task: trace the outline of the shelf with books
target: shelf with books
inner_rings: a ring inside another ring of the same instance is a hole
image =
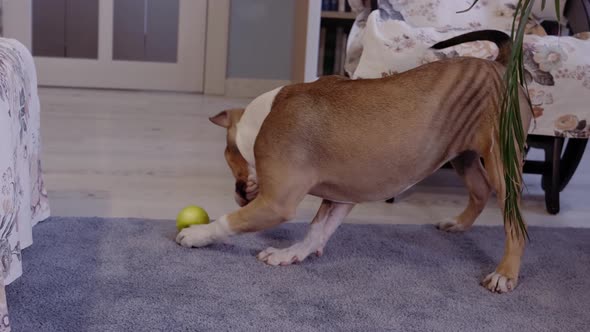
[[[356,18],[356,14],[352,12],[329,11],[322,11],[321,16],[322,18],[331,19],[353,20],[357,19]]]
[[[297,0],[295,8],[295,32],[293,52],[292,81],[297,82],[310,82],[316,80],[319,76],[334,75],[346,75],[344,68],[348,36],[355,22],[356,14],[352,12],[347,0]],[[378,0],[368,0],[372,3]]]
[[[347,0],[322,0],[321,10],[324,11],[351,12],[351,8],[349,5]]]
[[[337,20],[322,17],[320,25],[318,61],[317,76],[336,75],[345,75],[344,67],[348,37],[355,20]]]
[[[353,25],[356,18],[356,13],[352,12],[347,0],[323,0],[322,5],[320,19],[319,49],[317,76],[334,75],[345,75],[344,67],[346,50],[348,35]]]

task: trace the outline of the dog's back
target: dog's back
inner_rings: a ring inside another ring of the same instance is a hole
[[[298,84],[284,87],[276,97],[271,112],[263,124],[256,147],[266,154],[301,162],[301,167],[311,167],[317,174],[319,182],[316,189],[322,194],[335,189],[337,197],[341,194],[335,185],[345,179],[347,183],[342,191],[357,193],[355,200],[379,200],[397,193],[432,173],[446,162],[466,150],[481,151],[497,133],[500,111],[503,66],[497,62],[472,58],[456,58],[432,63],[397,75],[378,79],[351,80],[340,77],[326,77],[312,83]],[[351,158],[355,159],[355,168],[349,167]],[[330,190],[324,190],[323,184],[329,184]],[[395,174],[408,174],[404,177],[392,176]],[[297,139],[298,144],[290,144]]]

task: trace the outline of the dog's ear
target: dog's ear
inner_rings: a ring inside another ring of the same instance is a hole
[[[232,109],[223,111],[216,115],[208,119],[213,123],[224,128],[229,128],[240,120],[245,110],[245,109],[241,108]]]
[[[218,114],[214,116],[209,118],[209,120],[213,123],[217,125],[225,128],[229,128],[231,124],[230,119],[229,112],[227,111],[223,111]]]

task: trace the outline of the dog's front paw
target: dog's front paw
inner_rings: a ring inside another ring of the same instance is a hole
[[[436,226],[439,230],[449,232],[462,232],[466,230],[468,228],[463,225],[464,224],[458,223],[456,219],[452,218],[453,219],[445,219],[437,223]]]
[[[308,248],[301,244],[296,244],[291,247],[283,249],[278,249],[271,247],[264,250],[257,255],[257,258],[262,261],[269,265],[276,266],[284,266],[300,262],[307,258],[312,251]],[[322,253],[321,248],[315,251],[319,257]]]
[[[204,225],[194,225],[187,228],[182,229],[178,234],[176,238],[176,242],[181,245],[188,248],[193,247],[203,247],[211,244],[217,240],[216,238],[215,227],[213,224],[208,224]]]
[[[481,283],[482,286],[495,293],[506,293],[512,291],[516,287],[517,283],[517,278],[510,278],[498,272],[494,271],[486,276]]]

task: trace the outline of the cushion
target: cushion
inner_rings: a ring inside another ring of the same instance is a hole
[[[574,37],[566,37],[525,35],[525,67],[530,74],[529,91],[534,108],[535,122],[531,128],[531,133],[542,135],[586,138],[590,137],[590,109],[587,105],[590,92],[590,41],[587,34],[581,34]],[[433,50],[429,47],[437,42],[463,33],[469,30],[425,27],[418,28],[400,20],[382,20],[379,14],[376,10],[369,15],[360,41],[356,41],[363,47],[357,62],[350,72],[351,78],[373,78],[391,75],[414,68],[426,63],[457,56],[470,56],[488,59],[495,59],[498,49],[492,42],[482,41],[467,43],[443,50]]]

